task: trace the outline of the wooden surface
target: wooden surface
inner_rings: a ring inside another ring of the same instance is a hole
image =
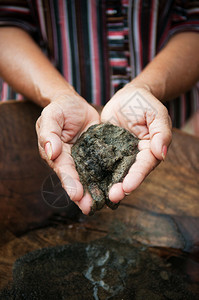
[[[77,217],[73,212],[57,210],[50,207],[44,202],[41,193],[42,184],[51,171],[44,162],[40,159],[37,148],[37,141],[35,131],[35,122],[40,113],[41,109],[33,104],[23,102],[17,103],[11,102],[7,104],[0,104],[0,158],[0,285],[1,289],[12,277],[12,265],[16,258],[32,250],[47,246],[65,244],[78,241],[85,242],[108,235],[125,238],[133,242],[135,240],[151,247],[155,247],[161,253],[184,251],[190,254],[190,258],[187,269],[196,282],[199,282],[199,146],[199,139],[176,130],[173,131],[173,141],[165,162],[160,164],[146,179],[139,188],[123,200],[119,208],[115,211],[105,208],[91,217],[81,215]]]

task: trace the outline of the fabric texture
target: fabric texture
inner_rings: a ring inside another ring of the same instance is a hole
[[[17,26],[27,31],[44,51],[54,65],[61,73],[88,102],[103,106],[114,93],[142,71],[142,70],[164,46],[171,37],[178,32],[189,31],[199,32],[199,1],[185,0],[60,0],[14,0],[10,1],[0,0],[0,26]],[[195,85],[191,91],[166,104],[168,108],[175,127],[181,127],[193,112],[199,110],[199,86]],[[18,94],[1,79],[0,84],[1,101],[11,99],[19,99],[23,97]]]

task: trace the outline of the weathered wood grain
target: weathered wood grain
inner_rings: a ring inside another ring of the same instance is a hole
[[[11,277],[11,271],[12,265],[16,258],[28,252],[38,248],[76,242],[85,242],[108,235],[117,238],[126,239],[131,242],[137,241],[152,247],[156,247],[163,253],[173,249],[178,252],[182,250],[192,254],[193,261],[194,279],[199,278],[198,266],[199,256],[199,155],[199,139],[176,130],[173,131],[173,141],[171,145],[165,162],[160,164],[146,179],[139,188],[123,200],[119,208],[115,211],[105,208],[91,217],[80,215],[78,220],[70,218],[70,211],[58,211],[51,208],[43,201],[41,194],[41,187],[44,179],[52,172],[40,158],[37,147],[37,140],[35,130],[35,123],[41,111],[40,107],[28,102],[11,103],[5,104],[0,104],[0,198],[0,287],[4,286]]]
[[[9,230],[15,234],[22,232],[27,229],[27,225],[35,227],[34,226],[49,216],[49,211],[41,200],[40,189],[42,181],[49,172],[49,170],[41,160],[38,153],[35,129],[35,123],[40,113],[41,108],[31,103],[18,102],[20,103],[11,102],[0,104],[0,158],[1,156],[0,165],[0,227]]]

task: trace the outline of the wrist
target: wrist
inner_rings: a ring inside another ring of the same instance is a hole
[[[137,77],[135,78],[125,86],[133,87],[131,88],[136,89],[143,89],[149,91],[147,92],[151,92],[151,89],[149,85],[141,80],[140,81]]]
[[[136,88],[140,88],[145,90],[149,92],[155,97],[159,100],[163,102],[165,98],[166,83],[164,82],[163,82],[157,78],[154,79],[154,76],[149,76],[148,74],[144,74],[144,71],[135,78],[129,83],[132,85]],[[154,73],[150,74],[153,75],[153,74]]]
[[[71,98],[78,95],[74,88],[68,83],[64,80],[65,81],[54,83],[53,84],[53,85],[48,84],[47,88],[46,86],[42,89],[38,87],[35,84],[35,89],[36,99],[34,99],[40,106],[44,107],[51,103],[56,101],[59,99],[64,99],[66,100],[69,96],[70,100]]]

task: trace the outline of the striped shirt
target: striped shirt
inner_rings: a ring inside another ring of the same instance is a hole
[[[44,51],[54,65],[66,79],[88,102],[99,105],[104,105],[115,92],[140,73],[143,69],[165,45],[170,37],[179,32],[188,31],[199,32],[199,1],[185,0],[14,0],[10,1],[0,0],[0,26],[17,26],[27,31]],[[199,86],[195,85],[191,90],[166,104],[168,108],[175,127],[181,127],[190,115],[199,108]],[[2,101],[10,99],[22,99],[22,95],[15,92],[7,83],[0,79],[0,92]]]

